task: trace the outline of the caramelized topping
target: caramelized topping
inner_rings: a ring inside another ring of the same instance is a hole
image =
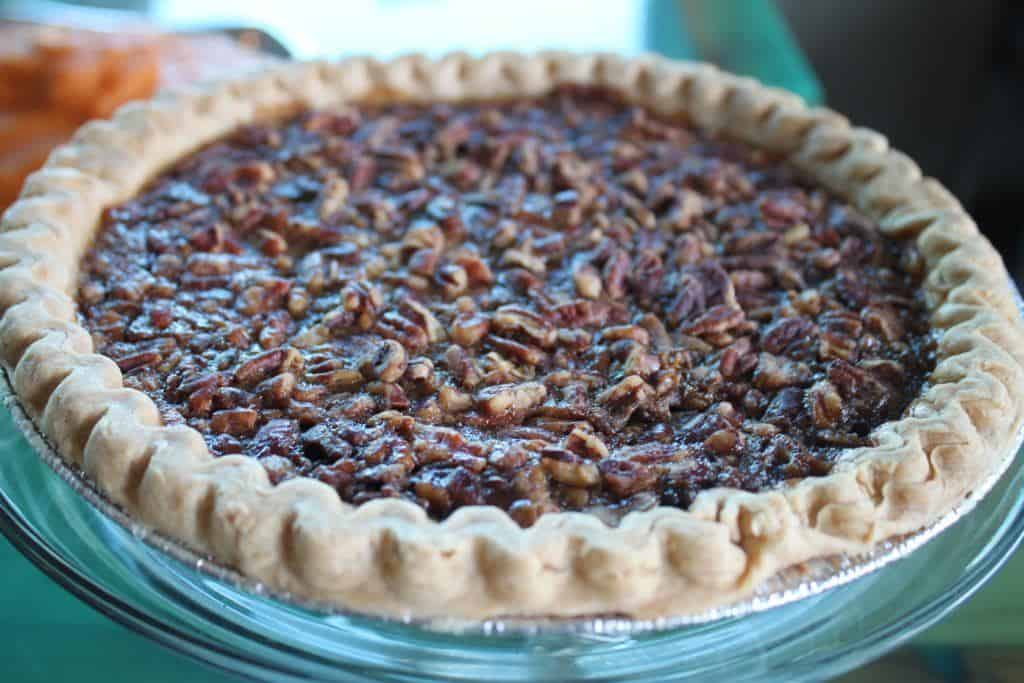
[[[350,502],[397,496],[417,502],[439,519],[463,505],[497,504],[526,526],[550,510],[586,510],[612,521],[627,512],[661,504],[686,507],[702,489],[728,485],[756,492],[789,479],[827,474],[842,449],[867,444],[872,428],[901,415],[933,366],[932,342],[916,275],[899,264],[915,262],[912,245],[889,241],[856,210],[801,182],[763,153],[706,137],[618,102],[610,94],[569,87],[542,100],[470,105],[400,105],[305,113],[284,123],[249,127],[183,160],[134,200],[108,211],[96,245],[82,265],[79,300],[83,322],[133,386],[154,397],[167,423],[187,423],[204,435],[213,454],[241,453],[262,460],[274,482],[301,475],[326,481]]]

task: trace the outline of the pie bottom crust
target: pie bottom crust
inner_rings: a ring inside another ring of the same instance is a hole
[[[1024,331],[1001,259],[955,199],[876,132],[853,127],[834,111],[807,108],[798,97],[704,65],[659,59],[548,53],[533,55],[450,56],[434,62],[416,55],[385,63],[367,59],[290,64],[125,106],[111,120],[88,123],[27,181],[20,199],[4,214],[0,240],[0,359],[29,414],[61,455],[92,478],[109,498],[142,522],[279,591],[345,608],[393,616],[452,617],[623,615],[647,619],[686,614],[736,602],[777,571],[813,557],[866,550],[880,540],[916,530],[947,513],[1002,463],[1022,422]],[[156,406],[144,393],[125,388],[115,362],[94,353],[90,335],[76,323],[74,292],[77,265],[97,229],[103,208],[125,201],[170,163],[246,123],[300,108],[372,100],[448,101],[539,96],[566,82],[606,86],[662,114],[684,114],[695,126],[769,149],[879,222],[885,234],[914,238],[926,263],[925,293],[937,341],[937,364],[929,382],[902,419],[874,429],[875,446],[848,450],[829,475],[758,493],[718,488],[702,492],[688,511],[665,507],[629,515],[614,529],[583,513],[545,514],[533,528],[521,529],[498,507],[465,508],[437,523],[410,501],[380,500],[352,507],[321,482],[299,477],[272,487],[261,464],[243,456],[211,457],[198,431],[161,425]]]

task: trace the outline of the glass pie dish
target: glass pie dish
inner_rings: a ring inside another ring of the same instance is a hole
[[[569,620],[494,620],[475,622],[431,619],[401,622],[372,619],[350,612],[331,612],[280,597],[220,566],[134,524],[101,497],[74,470],[64,467],[11,401],[12,414],[31,445],[71,488],[52,490],[46,478],[25,490],[24,501],[45,500],[47,513],[58,516],[54,528],[74,530],[74,539],[54,544],[64,566],[73,560],[90,574],[103,567],[132,584],[107,589],[104,576],[89,580],[103,589],[105,606],[128,595],[132,618],[139,623],[156,623],[161,639],[182,639],[228,667],[253,666],[262,674],[327,677],[362,671],[403,678],[417,675],[474,678],[519,678],[563,680],[580,677],[680,678],[692,674],[705,678],[724,672],[734,681],[737,667],[763,680],[777,663],[790,681],[794,663],[808,663],[811,677],[825,676],[825,665],[808,657],[828,652],[816,643],[823,633],[855,614],[863,628],[865,606],[904,604],[889,597],[892,580],[883,585],[853,579],[888,575],[890,562],[905,556],[968,513],[996,481],[1019,445],[1007,431],[992,459],[1004,465],[985,482],[969,481],[974,497],[920,532],[888,542],[867,554],[805,563],[772,579],[752,598],[723,608],[655,621],[629,620],[609,615]],[[116,456],[141,443],[138,430],[125,429],[122,440],[105,451]],[[18,388],[27,397],[33,387],[46,387],[29,376]],[[1003,536],[997,532],[974,530],[972,540]],[[365,575],[383,585],[388,573],[369,571]],[[391,585],[375,593],[382,602],[395,594]],[[945,585],[940,593],[944,598],[965,593]],[[160,499],[147,494],[147,503],[160,510]],[[985,523],[1004,518],[991,512],[981,518]],[[89,509],[76,510],[79,493]],[[835,635],[824,642],[844,642],[844,634]],[[821,596],[829,588],[837,588],[827,599]],[[942,556],[964,559],[963,553]],[[95,405],[79,399],[75,405]],[[909,592],[900,586],[901,599]]]
[[[5,409],[0,416],[0,524],[5,535],[21,552],[60,585],[107,616],[154,641],[213,666],[258,680],[377,680],[542,681],[599,680],[663,681],[710,680],[804,681],[830,678],[879,656],[933,624],[968,598],[1000,568],[1024,537],[1024,460],[1008,456],[1005,471],[953,513],[918,533],[883,544],[866,556],[833,558],[792,568],[765,584],[752,599],[722,609],[671,620],[640,622],[609,617],[575,620],[402,622],[296,604],[133,523],[53,453],[24,416],[4,381]]]

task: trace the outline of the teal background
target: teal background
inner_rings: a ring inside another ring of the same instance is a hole
[[[150,683],[185,681],[200,683],[239,680],[215,672],[195,662],[152,643],[98,613],[66,592],[40,572],[5,540],[0,540],[0,565],[3,571],[3,586],[0,590],[0,631],[4,643],[0,650],[0,679],[6,683],[56,683],[64,681],[136,681]]]

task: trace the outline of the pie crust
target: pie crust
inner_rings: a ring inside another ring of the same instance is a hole
[[[567,616],[617,614],[646,619],[690,613],[738,601],[775,572],[813,557],[867,550],[879,541],[919,529],[955,507],[1007,457],[1024,416],[1024,330],[1002,260],[954,198],[876,132],[852,127],[834,111],[807,108],[796,96],[702,65],[660,59],[547,53],[537,55],[493,54],[478,59],[455,54],[434,62],[415,55],[384,63],[367,59],[291,64],[125,106],[110,120],[87,124],[27,181],[20,198],[4,215],[0,245],[0,359],[28,413],[62,456],[85,472],[111,500],[148,525],[276,589],[299,597],[372,613],[424,617]],[[685,114],[695,125],[780,154],[798,169],[876,220],[886,234],[913,238],[926,263],[925,293],[937,340],[937,367],[904,418],[873,430],[874,446],[848,450],[828,475],[757,493],[720,488],[702,492],[687,512],[670,507],[631,513],[614,529],[583,513],[544,514],[532,528],[522,529],[497,507],[465,507],[438,523],[410,501],[378,500],[352,507],[324,483],[299,477],[272,487],[263,466],[247,456],[212,457],[199,433],[188,427],[161,425],[156,405],[144,393],[125,388],[115,362],[94,352],[91,337],[76,321],[74,294],[77,268],[105,208],[131,198],[149,179],[180,157],[248,122],[307,107],[326,107],[352,101],[457,101],[539,96],[563,83],[598,84],[661,114]]]

